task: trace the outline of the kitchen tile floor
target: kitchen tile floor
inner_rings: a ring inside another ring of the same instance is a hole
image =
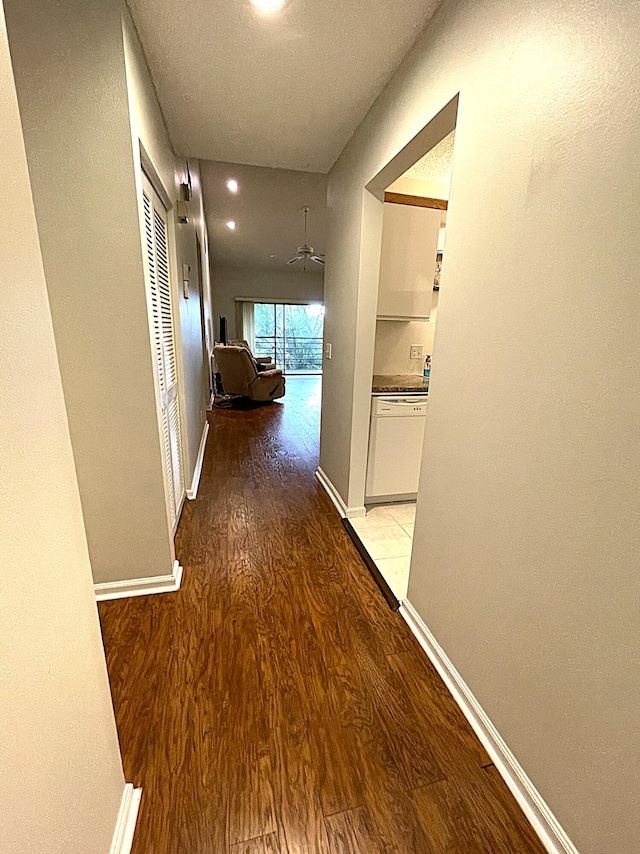
[[[362,543],[398,599],[402,600],[406,598],[407,594],[416,504],[412,502],[396,504],[369,506],[365,517],[350,520]]]

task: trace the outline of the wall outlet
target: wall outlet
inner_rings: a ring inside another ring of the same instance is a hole
[[[410,352],[410,359],[422,359],[423,357],[424,345],[415,344],[411,345]]]
[[[324,355],[326,359],[331,360],[332,356],[332,344],[330,343],[325,343],[324,348]]]

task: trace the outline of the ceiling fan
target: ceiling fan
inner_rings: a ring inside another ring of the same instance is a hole
[[[304,244],[298,247],[296,255],[287,262],[287,264],[292,264],[303,260],[303,270],[306,270],[307,259],[313,261],[321,265],[325,265],[324,255],[315,252],[313,248],[307,244],[307,223],[309,207],[303,207],[304,217]]]

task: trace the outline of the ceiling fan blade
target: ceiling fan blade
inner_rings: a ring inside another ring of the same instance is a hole
[[[323,265],[326,263],[325,262],[324,258],[316,255],[311,255],[311,260],[319,264]]]
[[[287,264],[292,264],[302,259],[303,256],[297,255],[289,260],[288,262],[287,260]]]

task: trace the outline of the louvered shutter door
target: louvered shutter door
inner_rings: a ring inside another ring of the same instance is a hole
[[[151,307],[153,335],[152,345],[154,349],[160,391],[163,395],[165,388],[162,346],[162,336],[160,310],[156,271],[155,252],[153,230],[153,215],[152,202],[145,189],[143,193],[145,228],[145,250],[147,266],[146,270],[151,299]]]
[[[164,461],[166,473],[171,526],[174,526],[177,512],[175,484],[173,474],[172,452],[171,441],[169,418],[167,409],[163,406],[162,411],[162,434]]]
[[[143,176],[144,233],[145,267],[150,295],[151,324],[157,379],[161,403],[161,422],[163,451],[171,526],[175,527],[179,507],[183,496],[184,482],[182,465],[180,415],[177,391],[177,375],[175,341],[174,337],[168,248],[166,211],[160,199],[148,180]]]
[[[162,330],[162,340],[161,344],[164,364],[164,375],[167,391],[176,383],[176,374],[175,353],[171,304],[171,293],[169,275],[166,224],[158,209],[154,206],[154,231],[156,254],[156,266]]]
[[[172,478],[174,486],[174,490],[175,502],[178,507],[182,497],[182,493],[184,486],[181,455],[180,450],[180,427],[179,408],[177,395],[170,402],[168,408],[169,432],[171,447],[172,471]]]

